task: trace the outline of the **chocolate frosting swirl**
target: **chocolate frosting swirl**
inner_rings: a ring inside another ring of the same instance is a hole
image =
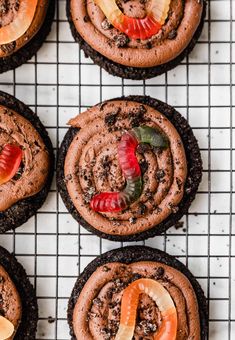
[[[12,144],[20,146],[23,151],[23,157],[21,167],[19,173],[14,176],[13,179],[5,183],[0,186],[0,211],[4,211],[20,200],[32,196],[40,191],[43,187],[46,181],[49,171],[49,167],[50,163],[48,151],[41,137],[30,122],[16,112],[3,106],[0,106],[0,150],[6,144]]]
[[[131,101],[115,100],[94,107],[76,117],[68,123],[74,127],[79,127],[78,131],[69,147],[65,160],[64,170],[67,189],[73,203],[80,215],[94,228],[111,235],[132,235],[149,229],[159,224],[171,214],[177,212],[179,203],[183,197],[185,180],[187,175],[187,163],[183,144],[179,135],[175,128],[165,116],[151,107]],[[121,191],[126,183],[117,160],[117,146],[124,131],[140,125],[150,126],[159,130],[169,141],[169,147],[165,149],[156,149],[140,144],[137,150],[137,157],[142,169],[143,183],[143,191],[139,199],[128,208],[120,213],[97,213],[90,209],[90,201],[94,194],[107,191]]]
[[[7,319],[14,325],[15,331],[11,338],[7,339],[8,340],[12,340],[18,328],[21,321],[22,311],[22,309],[20,297],[18,292],[14,284],[8,274],[2,266],[0,264],[0,315],[4,316]]]
[[[77,300],[73,313],[73,328],[77,339],[90,340],[113,340],[118,330],[120,319],[120,308],[123,291],[130,283],[140,278],[151,278],[161,283],[171,296],[174,302],[177,312],[178,325],[177,328],[177,340],[195,339],[200,340],[200,323],[197,299],[192,286],[188,279],[178,270],[162,263],[147,261],[135,262],[127,265],[119,262],[108,263],[97,268],[85,284]],[[146,294],[141,294],[137,314],[137,319],[134,336],[135,340],[145,339],[152,340],[161,323],[161,314],[155,302]]]
[[[78,32],[85,41],[95,50],[109,59],[119,64],[134,67],[151,67],[169,62],[181,53],[189,44],[201,20],[203,5],[199,0],[172,0],[170,6],[168,17],[162,28],[157,34],[146,40],[140,40],[130,39],[108,24],[106,19],[100,8],[96,5],[94,0],[70,0],[70,9],[73,22]],[[132,0],[128,1],[121,0],[117,2],[125,15],[132,17],[141,18],[146,15],[146,10],[149,1]]]
[[[36,11],[32,22],[30,26],[26,32],[19,38],[17,40],[7,44],[0,45],[0,58],[9,56],[21,48],[26,44],[34,37],[41,27],[44,21],[47,11],[48,5],[50,0],[38,0]],[[0,28],[12,22],[17,14],[20,4],[20,0],[0,0]]]

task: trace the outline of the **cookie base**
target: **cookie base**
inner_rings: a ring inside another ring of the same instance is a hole
[[[144,246],[130,246],[109,251],[98,257],[87,266],[77,280],[74,287],[69,301],[67,314],[70,331],[71,339],[76,340],[73,330],[73,311],[77,300],[85,284],[94,271],[100,266],[112,262],[121,262],[127,264],[140,261],[154,261],[163,263],[178,270],[186,276],[192,285],[197,297],[199,308],[201,331],[201,340],[206,340],[208,336],[208,309],[206,300],[203,291],[198,282],[192,274],[186,267],[186,266],[175,258],[164,252],[159,250]]]
[[[0,265],[2,265],[14,283],[20,296],[22,305],[22,317],[21,322],[14,338],[18,340],[34,340],[36,337],[37,326],[38,316],[38,309],[36,295],[33,287],[29,280],[25,271],[21,264],[16,260],[16,258],[5,249],[0,246]]]
[[[115,76],[128,79],[137,80],[143,80],[147,79],[152,78],[168,71],[175,67],[192,51],[200,36],[203,28],[206,12],[206,0],[200,0],[203,1],[203,11],[201,20],[199,25],[192,39],[188,45],[181,54],[174,59],[164,64],[158,65],[153,67],[145,68],[130,67],[116,63],[109,59],[104,56],[91,47],[81,36],[77,30],[73,22],[70,9],[70,0],[67,0],[66,7],[67,16],[69,21],[71,31],[75,41],[79,43],[81,48],[84,52],[86,57],[90,57],[94,63],[103,68],[109,73]]]
[[[31,59],[36,53],[42,45],[51,30],[51,26],[54,18],[55,8],[55,0],[50,0],[50,2],[44,22],[37,34],[25,45],[17,51],[8,57],[0,58],[0,73],[2,73],[16,68],[23,64],[27,61]]]
[[[29,121],[34,127],[40,135],[48,151],[50,160],[51,161],[50,168],[47,180],[43,188],[40,192],[35,195],[22,200],[16,203],[12,206],[6,210],[0,213],[0,233],[3,233],[11,229],[15,229],[27,221],[31,216],[35,215],[37,211],[43,204],[48,194],[51,184],[53,176],[54,166],[54,158],[53,147],[51,141],[45,128],[42,124],[38,117],[30,108],[20,101],[14,97],[4,92],[0,91],[0,105],[2,105],[17,112]]]
[[[185,149],[188,167],[188,172],[185,187],[184,195],[178,206],[179,210],[175,213],[168,216],[168,218],[158,225],[140,233],[126,236],[106,234],[98,230],[86,222],[77,211],[68,193],[64,178],[64,165],[66,154],[75,134],[79,131],[77,128],[70,128],[67,133],[62,143],[59,151],[57,167],[57,185],[62,198],[67,209],[78,222],[89,231],[101,237],[114,241],[138,241],[159,235],[175,224],[182,216],[186,214],[191,204],[194,199],[199,185],[201,181],[202,173],[202,162],[199,147],[196,139],[191,128],[185,118],[171,106],[153,98],[145,96],[129,96],[113,99],[114,100],[127,100],[149,105],[163,114],[171,121],[180,135]]]

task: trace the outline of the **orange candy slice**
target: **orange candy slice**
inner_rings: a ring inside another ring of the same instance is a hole
[[[38,1],[39,0],[20,0],[19,8],[17,13],[12,22],[7,25],[0,28],[0,45],[5,44],[7,44],[16,40],[22,36],[27,30],[30,26],[33,20],[35,14]]]
[[[7,182],[11,179],[13,178],[20,166],[22,158],[22,151],[20,147],[14,145],[8,144],[6,144],[3,149],[0,155],[0,185],[1,185]]]

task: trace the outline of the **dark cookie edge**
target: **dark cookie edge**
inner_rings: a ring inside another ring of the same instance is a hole
[[[22,200],[18,202],[5,211],[0,213],[0,234],[5,232],[11,229],[15,229],[27,221],[31,216],[35,215],[37,211],[43,204],[49,192],[52,181],[54,170],[54,156],[53,147],[51,141],[45,128],[41,122],[38,116],[26,105],[14,97],[4,92],[0,91],[0,104],[14,110],[28,120],[34,127],[41,136],[48,151],[50,160],[50,169],[48,177],[46,182],[43,188],[40,192],[35,195]]]
[[[94,63],[101,67],[114,76],[116,76],[127,79],[138,80],[144,80],[152,78],[168,71],[174,68],[192,51],[198,40],[201,34],[204,24],[206,13],[206,8],[207,4],[205,0],[199,0],[203,2],[203,8],[202,17],[199,25],[192,39],[188,45],[181,54],[174,59],[164,64],[152,67],[146,68],[141,68],[125,66],[114,62],[104,56],[91,47],[81,36],[76,29],[72,19],[70,8],[70,0],[66,0],[66,9],[67,17],[69,22],[72,35],[75,41],[78,42],[86,57],[90,57]]]
[[[196,279],[186,266],[174,257],[160,250],[144,246],[127,246],[129,247],[120,248],[109,251],[99,256],[87,265],[83,272],[78,278],[75,284],[69,300],[67,314],[70,331],[71,339],[76,340],[73,330],[72,318],[74,307],[84,285],[95,270],[100,266],[106,263],[115,262],[131,263],[141,261],[154,261],[161,262],[178,270],[188,278],[193,287],[197,297],[199,309],[201,328],[201,340],[206,340],[208,336],[208,308],[206,298],[200,285]]]
[[[7,57],[0,58],[0,73],[2,73],[16,68],[20,66],[25,63],[33,57],[40,48],[51,30],[51,27],[54,17],[56,0],[50,0],[50,2],[44,22],[37,34],[25,45],[17,51],[11,55]]]
[[[27,277],[25,270],[22,265],[18,262],[16,258],[5,249],[0,246],[0,265],[2,265],[14,283],[21,298],[22,306],[22,318],[21,323],[14,338],[14,339],[19,340],[34,340],[36,337],[37,326],[38,316],[38,309],[37,300],[34,288]]]
[[[164,114],[168,118],[178,131],[182,139],[186,154],[188,166],[188,173],[185,188],[188,188],[188,193],[185,191],[183,198],[178,206],[179,210],[174,214],[169,215],[168,218],[158,225],[140,233],[126,236],[106,234],[89,225],[80,215],[74,206],[69,196],[64,179],[64,162],[68,148],[72,141],[74,136],[79,130],[75,128],[70,128],[64,138],[59,150],[57,164],[57,186],[63,201],[68,210],[75,219],[79,223],[89,231],[98,236],[113,241],[140,241],[161,234],[176,223],[182,216],[186,214],[195,196],[202,177],[202,162],[198,144],[193,132],[186,119],[172,107],[165,103],[147,96],[127,96],[129,97],[124,97],[112,99],[110,100],[121,100],[134,101],[151,106]]]

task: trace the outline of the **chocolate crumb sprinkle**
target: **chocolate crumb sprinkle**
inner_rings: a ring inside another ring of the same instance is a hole
[[[124,35],[126,34],[120,33],[122,34],[118,34],[113,38],[115,43],[118,48],[124,47],[129,43],[129,39],[128,36]]]
[[[50,316],[48,318],[48,323],[51,324],[55,322],[55,318],[54,318]]]
[[[169,203],[168,206],[174,214],[178,212],[179,208],[179,207],[174,205],[171,203]]]
[[[111,23],[106,19],[108,18],[106,18],[102,21],[101,26],[104,30],[107,30],[111,28],[112,27]]]
[[[117,120],[117,116],[119,112],[119,109],[118,111],[110,113],[106,115],[104,120],[106,125],[109,127],[111,127],[115,124]]]
[[[139,215],[144,215],[147,209],[146,205],[140,202],[139,205],[137,212]]]
[[[164,268],[160,266],[159,266],[156,271],[156,275],[158,278],[163,276],[164,274]]]
[[[131,217],[129,220],[129,221],[131,224],[135,224],[137,220],[137,218]]]
[[[103,305],[103,303],[101,299],[97,297],[97,299],[96,297],[93,301],[93,304],[98,305],[96,306],[102,307]]]
[[[159,182],[163,182],[162,181],[166,174],[164,170],[163,169],[159,169],[156,173],[156,177]]]
[[[175,229],[177,230],[183,228],[184,222],[182,221],[178,221],[175,225]]]
[[[83,19],[85,23],[89,22],[90,20],[88,16],[86,14]]]
[[[103,267],[103,271],[106,272],[110,271],[111,270],[108,266],[104,265]]]
[[[177,34],[177,32],[174,28],[173,30],[169,32],[168,37],[168,39],[172,40],[176,38]]]

